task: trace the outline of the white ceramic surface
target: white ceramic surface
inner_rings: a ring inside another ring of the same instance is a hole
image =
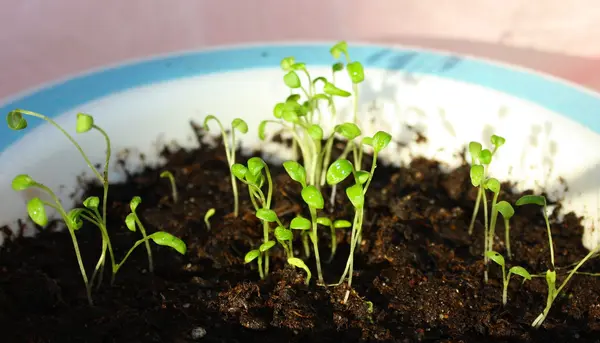
[[[407,149],[394,144],[385,152],[385,158],[395,163],[407,162],[414,155],[434,157],[453,167],[461,161],[458,152],[472,139],[488,143],[490,134],[495,133],[508,138],[491,167],[492,176],[518,181],[518,188],[547,189],[553,196],[564,199],[564,210],[586,215],[584,243],[590,249],[600,242],[600,235],[597,231],[600,183],[599,155],[595,149],[600,143],[600,97],[596,94],[542,75],[484,61],[436,52],[400,47],[391,48],[369,45],[351,46],[351,55],[367,67],[365,83],[361,87],[361,119],[366,135],[380,129],[391,132],[397,142],[413,142],[415,133],[405,128],[408,123],[429,138],[427,144],[411,144]],[[258,122],[271,116],[273,106],[290,94],[282,82],[282,71],[277,67],[281,58],[292,55],[306,62],[314,75],[329,75],[329,66],[333,61],[328,52],[329,44],[296,44],[242,47],[166,56],[102,70],[44,88],[14,100],[0,108],[3,115],[13,108],[29,109],[49,115],[74,134],[74,120],[76,112],[88,112],[111,135],[114,151],[129,150],[133,162],[139,152],[143,152],[151,163],[158,163],[157,150],[163,144],[173,142],[189,147],[195,145],[189,125],[189,119],[201,122],[206,114],[216,114],[225,124],[235,117],[242,117],[250,123],[250,132],[243,137],[245,147],[256,147],[259,142],[255,132]],[[16,219],[24,217],[26,200],[33,193],[15,193],[9,183],[16,174],[25,173],[58,191],[67,205],[71,205],[69,195],[76,186],[76,178],[85,168],[84,162],[67,140],[53,128],[31,118],[27,134],[10,132],[4,127],[0,128],[0,191],[3,200],[0,209],[0,223],[14,225]],[[75,136],[94,162],[102,162],[104,148],[103,138],[96,133]],[[262,145],[268,153],[281,154],[282,150],[273,144]],[[349,103],[338,102],[343,114],[348,114]],[[123,175],[115,168],[111,178],[116,181]],[[340,86],[350,90],[348,79],[342,78]],[[564,179],[569,191],[559,180]]]

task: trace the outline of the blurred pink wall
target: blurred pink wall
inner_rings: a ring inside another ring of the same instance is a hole
[[[484,57],[533,68],[600,90],[600,0],[502,0],[302,0],[87,0],[0,0],[0,99],[40,84],[93,68],[134,58],[217,45],[266,41],[303,40],[348,40],[407,44],[448,50]]]

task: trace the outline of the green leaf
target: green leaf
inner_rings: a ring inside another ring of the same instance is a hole
[[[289,56],[282,59],[280,63],[281,68],[285,71],[287,71],[291,70],[291,66],[295,63],[295,59],[293,56]]]
[[[494,251],[487,251],[486,254],[487,257],[496,263],[501,266],[505,266],[505,261],[502,255]]]
[[[527,270],[522,267],[518,266],[514,266],[510,268],[509,272],[513,274],[518,275],[522,277],[527,280],[531,280],[532,278],[530,274]]]
[[[207,115],[204,120],[203,125],[203,126],[206,131],[210,131],[208,124],[209,121],[212,120],[216,121],[220,127],[221,125],[221,124],[219,120],[216,116],[212,115]]]
[[[479,160],[482,164],[487,165],[489,165],[491,162],[492,158],[492,154],[490,150],[488,149],[483,149],[479,154]]]
[[[82,113],[78,113],[76,116],[76,132],[79,133],[84,133],[90,131],[94,125],[94,120],[92,116],[87,114]]]
[[[162,246],[167,246],[175,250],[179,253],[185,255],[187,250],[187,246],[182,240],[167,232],[163,231],[159,231],[152,234],[148,236],[155,244]]]
[[[358,180],[358,181],[361,185],[366,183],[368,180],[370,176],[370,173],[366,171],[362,171],[362,170],[356,172],[356,176]]]
[[[306,71],[306,63],[300,62],[296,62],[290,66],[292,70],[297,70]]]
[[[48,223],[48,218],[46,214],[45,207],[43,202],[39,197],[35,197],[28,201],[27,206],[27,211],[29,215],[33,222],[42,227],[45,227]]]
[[[492,135],[490,141],[491,139],[491,143],[497,148],[505,144],[505,138],[496,135]]]
[[[315,102],[320,101],[326,101],[330,106],[332,103],[332,98],[329,96],[325,94],[319,93],[320,94],[315,94],[313,97],[313,99]]]
[[[260,173],[254,174],[248,171],[246,174],[246,181],[250,184],[255,186],[259,188],[261,188],[264,182],[264,178],[262,173]]]
[[[136,216],[134,213],[130,213],[126,216],[125,221],[126,226],[130,231],[135,232],[136,230]]]
[[[91,196],[87,198],[83,201],[84,208],[85,207],[92,210],[93,210],[98,208],[100,201],[98,197],[94,196]]]
[[[285,105],[288,106],[294,106],[291,108],[295,108],[295,106],[297,106],[299,101],[301,97],[300,94],[292,93],[286,98]]]
[[[276,212],[270,209],[266,208],[260,208],[256,213],[256,217],[261,220],[268,222],[276,222],[278,218]]]
[[[330,49],[331,56],[332,55],[335,59],[339,59],[341,56],[341,54],[347,54],[348,49],[347,44],[345,41],[341,41],[337,43]]]
[[[323,209],[324,205],[324,200],[321,193],[315,186],[310,185],[303,188],[301,192],[301,195],[304,201],[311,207],[317,209]]]
[[[489,190],[495,194],[499,194],[501,185],[500,186],[500,182],[496,179],[494,178],[490,178],[486,180],[484,184],[484,187]]]
[[[293,234],[291,230],[289,230],[282,226],[278,226],[274,231],[275,238],[279,241],[292,241],[293,239]]]
[[[274,241],[268,241],[260,245],[259,250],[264,253],[265,252],[269,250],[274,246],[275,246],[276,242]]]
[[[364,204],[364,200],[363,187],[359,184],[355,184],[345,189],[346,190],[346,194],[348,198],[351,202],[355,208],[362,208]]]
[[[308,131],[309,134],[313,140],[320,142],[323,138],[323,132],[322,128],[318,125],[317,124],[313,124],[309,126]]]
[[[344,69],[344,64],[341,62],[337,62],[332,65],[332,71],[333,73],[341,71]]]
[[[333,227],[337,229],[345,228],[349,228],[352,226],[351,222],[350,222],[346,220],[335,220],[333,224]]]
[[[361,63],[357,61],[356,61],[348,63],[346,68],[350,77],[350,78],[354,84],[358,84],[364,81],[364,71],[363,67]]]
[[[379,152],[389,145],[391,141],[391,135],[383,131],[378,131],[373,137],[372,142],[372,146],[375,152]]]
[[[304,187],[306,186],[306,173],[305,169],[302,165],[295,161],[287,161],[283,163],[284,168],[292,180],[293,180],[299,183]]]
[[[339,183],[346,179],[352,173],[353,169],[352,163],[345,159],[338,159],[331,164],[328,168],[326,176],[326,180],[329,185],[334,185]]]
[[[318,217],[317,219],[317,223],[320,225],[327,226],[331,226],[332,224],[330,219],[326,217]]]
[[[348,140],[352,140],[361,135],[361,130],[356,124],[349,122],[347,123],[340,124],[335,127],[335,132],[338,133]]]
[[[290,224],[290,228],[296,230],[307,230],[311,228],[311,221],[303,217],[299,216],[293,218]]]
[[[283,112],[283,116],[281,117],[285,120],[284,121],[291,123],[297,123],[299,120],[298,113],[294,110],[295,111],[289,110],[287,110]]]
[[[162,178],[174,179],[174,178],[173,174],[169,171],[164,171],[159,175],[161,179]]]
[[[140,197],[138,196],[134,196],[131,201],[130,204],[130,208],[132,212],[136,212],[135,211],[141,202],[142,201]]]
[[[373,144],[373,138],[371,137],[364,137],[362,140],[362,144],[364,145],[371,146],[372,148]]]
[[[470,169],[470,177],[472,185],[476,187],[481,185],[482,180],[483,182],[484,176],[484,167],[481,165],[472,165]]]
[[[495,206],[497,211],[502,215],[504,219],[509,219],[513,216],[515,212],[513,207],[506,201],[499,201]]]
[[[239,118],[235,118],[232,122],[232,128],[244,134],[248,132],[248,126],[246,122],[242,119]]]
[[[261,254],[260,250],[256,249],[248,252],[245,256],[244,260],[246,264],[251,262],[260,256]]]
[[[285,74],[283,78],[284,82],[288,87],[293,89],[301,87],[301,83],[300,79],[298,75],[295,71],[292,70]]]
[[[535,204],[541,206],[546,206],[546,198],[543,196],[529,195],[525,195],[518,199],[514,205],[519,206],[531,204]]]
[[[352,95],[350,92],[344,90],[337,87],[332,83],[327,81],[323,87],[323,92],[329,95],[343,97],[348,97]]]
[[[472,142],[469,143],[469,152],[471,156],[474,161],[473,163],[475,163],[476,160],[478,160],[480,152],[482,151],[482,146],[480,143],[472,141]]]
[[[260,173],[265,166],[265,162],[259,157],[251,157],[247,162],[247,166],[248,170],[251,174],[256,175]]]
[[[245,178],[248,171],[248,170],[244,165],[237,163],[236,163],[231,166],[231,171],[234,176],[239,179],[243,181]]]
[[[72,226],[73,230],[78,230],[82,227],[83,223],[83,221],[80,216],[83,211],[83,209],[79,208],[75,208],[68,212],[67,217],[70,222],[71,227]]]
[[[310,270],[302,260],[298,258],[294,257],[291,257],[287,259],[288,264],[289,264],[295,267],[303,269],[307,274],[306,281],[305,280],[306,285],[308,285],[310,281],[311,277],[311,273]]]
[[[13,190],[17,191],[21,191],[29,188],[36,185],[36,182],[28,175],[24,174],[20,174],[15,177],[12,182],[12,186]]]
[[[6,118],[7,124],[10,129],[18,131],[22,130],[26,128],[27,128],[28,124],[26,120],[23,116],[20,110],[14,110],[9,112]]]

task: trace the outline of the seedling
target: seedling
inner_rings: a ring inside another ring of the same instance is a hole
[[[512,206],[508,202],[504,201],[500,201],[494,206],[496,209],[502,216],[504,220],[505,232],[505,242],[508,258],[512,257],[511,251],[510,240],[510,220],[514,214],[514,210]]]
[[[352,227],[352,225],[349,221],[345,220],[335,220],[333,223],[328,217],[321,217],[317,219],[318,224],[329,227],[330,228],[331,242],[331,253],[328,262],[332,261],[335,255],[337,248],[337,240],[336,229],[344,229]]]
[[[220,121],[213,115],[208,115],[204,121],[204,126],[205,130],[209,130],[208,122],[211,120],[215,121],[218,125],[220,129],[227,159],[229,164],[232,189],[234,196],[234,216],[237,217],[239,212],[239,199],[236,181],[232,170],[231,169],[235,163],[236,153],[237,147],[235,134],[236,130],[243,134],[247,133],[248,129],[247,123],[243,120],[239,118],[234,119],[231,124],[231,142],[228,142],[228,137]]]
[[[298,216],[291,220],[290,229],[295,230],[301,230],[301,236],[305,254],[308,259],[310,256],[310,248],[308,239],[310,230],[312,226],[311,221],[301,216]]]
[[[291,257],[287,259],[288,264],[289,264],[295,267],[303,269],[306,273],[307,274],[305,282],[306,285],[310,284],[309,283],[311,278],[311,274],[310,270],[302,260],[298,258],[292,257]]]
[[[524,280],[531,280],[532,277],[528,271],[522,267],[518,266],[514,266],[509,269],[508,274],[506,274],[504,257],[498,253],[494,251],[487,251],[486,254],[492,261],[501,266],[502,271],[503,287],[502,303],[505,306],[507,302],[507,291],[509,282],[512,274],[518,275],[524,278]]]
[[[90,305],[94,305],[91,294],[91,286],[88,281],[88,277],[84,266],[75,232],[82,227],[82,222],[77,215],[77,211],[73,210],[68,213],[63,207],[61,202],[54,192],[46,186],[37,182],[28,175],[22,174],[16,176],[12,182],[12,188],[16,191],[22,191],[33,187],[41,189],[51,197],[52,202],[46,202],[37,197],[30,199],[27,204],[27,212],[32,221],[39,226],[44,227],[48,225],[48,218],[45,208],[46,206],[54,209],[59,213],[71,237],[78,265],[85,285],[87,298]],[[24,125],[22,128],[26,127],[26,121]]]
[[[353,259],[355,250],[359,243],[359,237],[361,237],[363,219],[364,217],[364,197],[372,179],[375,171],[378,154],[391,143],[391,137],[387,132],[379,131],[374,136],[367,140],[362,141],[373,148],[373,158],[370,172],[366,174],[357,172],[351,162],[345,159],[339,159],[332,163],[327,172],[327,183],[330,185],[335,185],[345,180],[348,176],[353,175],[355,183],[346,189],[346,194],[355,209],[355,213],[352,228],[350,251],[346,266],[338,285],[344,282],[348,275],[348,286],[351,286],[353,271]],[[344,302],[346,302],[349,295],[349,291],[347,291]],[[361,176],[359,175],[367,175],[367,177]]]
[[[142,200],[139,196],[134,196],[130,202],[130,207],[131,213],[126,216],[125,222],[127,227],[130,231],[135,232],[136,230],[136,223],[139,228],[143,238],[146,247],[148,259],[149,269],[151,273],[154,271],[154,267],[152,253],[150,245],[147,236],[145,228],[141,222],[136,212],[137,207],[138,207]]]
[[[211,229],[210,218],[215,214],[215,210],[214,208],[210,208],[206,213],[204,217],[204,222],[206,226],[208,231],[212,230]]]
[[[555,267],[554,258],[554,250],[551,230],[547,213],[547,207],[546,198],[543,196],[529,195],[525,195],[516,201],[515,205],[520,206],[532,204],[537,205],[542,207],[543,216],[546,224],[547,232],[549,243],[550,254],[551,260],[551,267],[554,272]]]
[[[176,203],[178,202],[178,195],[177,188],[174,176],[173,175],[170,171],[163,171],[160,175],[161,178],[167,178],[170,182],[172,193],[173,202]]]
[[[293,232],[285,227],[280,225],[274,231],[274,235],[276,239],[283,247],[285,251],[288,258],[294,257],[293,244]]]

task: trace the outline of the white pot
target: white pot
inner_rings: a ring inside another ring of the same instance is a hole
[[[515,181],[519,189],[545,190],[554,198],[563,199],[563,212],[574,211],[585,218],[584,245],[590,250],[600,242],[600,233],[593,229],[599,224],[598,217],[600,181],[599,155],[596,150],[600,145],[600,97],[596,93],[535,72],[475,59],[415,48],[350,44],[351,59],[361,61],[366,69],[366,78],[360,89],[360,119],[364,133],[371,134],[378,130],[389,131],[397,142],[411,143],[406,149],[392,143],[382,156],[389,161],[401,164],[416,155],[438,158],[450,168],[461,162],[460,150],[472,140],[480,141],[489,147],[489,136],[496,133],[508,139],[491,164],[490,174],[502,181]],[[139,153],[143,153],[148,163],[160,163],[157,153],[161,146],[175,142],[184,147],[196,146],[188,121],[201,122],[207,114],[216,114],[225,125],[237,116],[246,119],[251,131],[242,137],[244,147],[260,147],[272,157],[284,158],[283,149],[273,143],[261,143],[256,134],[260,120],[271,118],[273,106],[290,94],[282,81],[281,58],[294,55],[297,61],[306,62],[311,74],[330,77],[330,66],[334,61],[329,53],[330,43],[245,46],[164,56],[103,69],[50,85],[10,101],[0,108],[3,115],[16,108],[32,110],[52,117],[78,140],[93,162],[102,162],[105,147],[103,137],[96,133],[75,134],[75,113],[84,112],[94,115],[97,124],[109,133],[115,153],[129,150],[128,162],[140,165]],[[28,174],[57,192],[67,208],[73,205],[70,195],[77,187],[76,178],[83,172],[90,173],[80,155],[58,130],[34,118],[28,118],[30,127],[24,132],[12,132],[4,125],[0,127],[0,194],[0,224],[15,227],[18,219],[26,218],[25,205],[34,192],[16,192],[11,189],[11,179],[18,174]],[[427,137],[426,144],[415,143],[415,133],[405,127],[407,123]],[[341,119],[350,115],[351,103],[340,101]],[[337,85],[350,91],[350,81],[341,73]],[[123,177],[122,171],[115,167],[110,176],[113,181]]]

